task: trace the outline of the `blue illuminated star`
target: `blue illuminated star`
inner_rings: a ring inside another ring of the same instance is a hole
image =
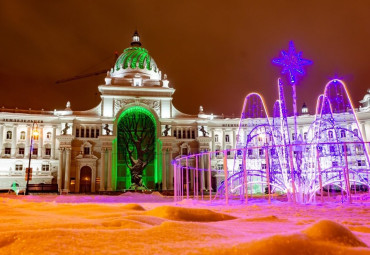
[[[290,41],[289,46],[289,50],[288,52],[283,50],[281,52],[281,58],[276,58],[271,61],[275,64],[283,67],[281,73],[284,74],[288,73],[290,82],[291,84],[295,84],[297,83],[298,75],[303,76],[305,73],[303,69],[303,66],[308,65],[314,63],[310,60],[304,59],[302,59],[302,52],[296,52],[293,41]]]

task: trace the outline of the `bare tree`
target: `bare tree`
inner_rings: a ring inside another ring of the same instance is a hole
[[[143,172],[146,166],[154,160],[155,152],[155,125],[149,116],[139,111],[123,117],[123,118],[118,125],[118,138],[119,144],[123,146],[120,151],[121,151],[123,155],[121,155],[130,171],[131,177],[131,189],[146,188],[142,182]]]

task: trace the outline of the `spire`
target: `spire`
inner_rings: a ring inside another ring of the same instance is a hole
[[[136,47],[134,46],[139,47],[141,46],[140,38],[138,33],[136,29],[135,31],[132,38],[131,46]]]

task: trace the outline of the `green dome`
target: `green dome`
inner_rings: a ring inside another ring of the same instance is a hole
[[[141,47],[128,47],[130,48],[126,48],[123,52],[118,58],[115,65],[115,68],[117,71],[121,69],[121,65],[123,69],[131,68],[133,69],[137,68],[151,70],[157,72],[157,67],[155,62],[151,57],[146,49]]]

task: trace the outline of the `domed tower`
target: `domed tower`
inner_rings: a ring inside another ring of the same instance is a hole
[[[117,59],[115,64],[108,74],[105,80],[107,85],[111,85],[132,86],[136,87],[159,86],[165,85],[161,81],[162,76],[161,72],[158,68],[156,63],[152,57],[149,54],[148,50],[142,47],[142,43],[140,41],[140,37],[137,31],[135,31],[132,37],[131,47],[126,48],[122,53]]]
[[[102,101],[101,108],[102,115],[106,117],[116,117],[125,109],[135,105],[140,105],[149,109],[159,118],[169,118],[177,111],[172,109],[172,96],[175,90],[169,86],[169,82],[166,74],[162,75],[155,61],[149,54],[148,50],[143,47],[140,38],[139,33],[135,30],[129,47],[123,50],[117,59],[114,65],[108,73],[105,79],[105,84],[98,87],[101,94]]]

